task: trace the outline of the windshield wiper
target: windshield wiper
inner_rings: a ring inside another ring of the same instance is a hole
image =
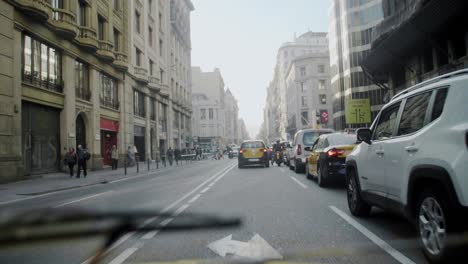
[[[171,231],[170,232],[202,229],[225,228],[240,226],[241,222],[240,218],[232,218],[203,214],[192,214],[184,213],[176,215],[176,220],[165,226],[158,225],[156,219],[175,218],[174,214],[170,212],[164,212],[145,210],[109,211],[99,211],[76,209],[77,208],[65,209],[47,208],[9,214],[2,214],[0,217],[0,247],[46,240],[46,241],[74,238],[79,238],[102,235],[107,235],[106,241],[102,248],[98,251],[90,263],[98,263],[100,259],[104,256],[109,248],[123,235],[130,232],[141,232],[158,230]]]

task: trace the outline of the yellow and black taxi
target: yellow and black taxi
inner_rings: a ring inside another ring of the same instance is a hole
[[[238,161],[238,168],[242,168],[247,165],[262,165],[265,167],[269,167],[268,151],[266,147],[264,142],[260,140],[247,140],[249,141],[244,141],[241,145],[239,152]]]
[[[345,175],[345,164],[346,156],[353,150],[356,145],[356,135],[345,133],[332,133],[330,134],[324,134],[317,138],[312,147],[308,147],[304,150],[310,151],[306,164],[306,172],[307,178],[316,177],[320,187],[324,187],[333,180],[337,180],[344,179]]]

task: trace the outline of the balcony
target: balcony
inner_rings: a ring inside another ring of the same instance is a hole
[[[69,39],[74,39],[78,34],[78,27],[76,23],[76,17],[74,14],[67,10],[63,9],[53,9],[52,14],[52,16],[50,20],[49,19],[50,23],[58,33]]]
[[[115,59],[115,57],[113,49],[113,45],[111,42],[104,40],[98,40],[99,46],[96,55],[103,60],[109,62],[113,62]]]
[[[115,51],[117,52],[114,52],[115,56],[115,59],[113,63],[113,66],[119,70],[124,72],[128,70],[128,62],[127,55],[124,53],[119,51]]]
[[[134,68],[134,75],[136,80],[143,83],[148,83],[148,70],[144,68],[136,66]]]
[[[157,77],[153,76],[149,76],[148,78],[149,82],[149,87],[155,89],[157,91],[161,90],[160,89],[160,79]]]
[[[90,101],[91,97],[91,91],[88,89],[82,89],[76,88],[75,91],[75,96],[80,99],[87,101]]]
[[[120,102],[118,100],[106,99],[102,97],[100,97],[100,105],[106,107],[113,109],[118,111],[120,107]]]
[[[160,96],[166,97],[166,98],[170,96],[170,89],[168,85],[167,84],[163,84],[162,83],[161,88],[159,92],[162,95]]]
[[[49,3],[49,1],[45,0],[14,0],[13,2],[28,15],[36,18],[43,21],[47,21],[52,15],[52,9]]]
[[[77,38],[78,44],[92,52],[94,52],[98,49],[99,45],[97,39],[97,34],[96,32],[93,28],[80,26],[78,28],[79,32]]]

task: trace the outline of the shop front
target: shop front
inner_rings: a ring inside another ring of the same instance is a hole
[[[117,137],[119,129],[119,122],[117,121],[101,118],[100,122],[101,136],[101,153],[103,160],[103,164],[108,166],[112,166],[112,162],[111,155],[113,145],[117,146]]]
[[[145,161],[146,159],[146,155],[145,136],[145,127],[135,125],[134,128],[134,144],[137,150],[137,153],[135,153],[139,158],[140,161]]]

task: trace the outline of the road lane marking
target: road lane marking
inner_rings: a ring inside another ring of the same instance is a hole
[[[226,167],[225,167],[219,172],[213,175],[186,194],[166,207],[161,211],[161,213],[165,213],[174,207],[194,193],[200,189],[205,185],[212,180],[217,177],[218,180],[223,177],[237,165],[233,164]],[[121,240],[117,241],[120,242],[119,245],[129,239],[129,238],[135,234],[135,232],[130,232],[132,233],[128,233],[124,238],[123,236]],[[174,218],[169,218],[160,223],[161,226],[169,224],[173,219]],[[87,264],[93,258],[89,258],[89,259],[81,263],[83,264]],[[118,246],[118,245],[114,245],[106,252],[109,252],[113,249]],[[154,232],[156,231],[151,231],[144,235],[148,237],[149,237],[148,233]],[[134,250],[131,254],[127,256],[127,258],[137,250],[138,249]],[[158,232],[156,232],[152,237],[156,236]],[[123,254],[125,252],[122,252],[119,256]],[[126,258],[122,260],[125,261]],[[146,223],[149,224],[150,222]]]
[[[199,192],[202,193],[202,194],[206,192],[210,189],[210,188],[211,187],[207,187],[201,191]]]
[[[107,191],[105,192],[89,196],[84,197],[79,199],[64,203],[55,206],[52,208],[56,208],[79,202],[90,199],[100,196],[104,195],[104,194],[112,192],[113,191]]]
[[[173,214],[173,216],[177,216],[189,207],[189,204],[184,204],[184,205],[177,209]]]
[[[111,264],[121,264],[127,259],[135,252],[138,250],[138,247],[130,247],[132,248],[128,248],[125,250],[119,255],[110,262],[108,263]]]
[[[290,176],[290,178],[303,188],[305,189],[309,187],[308,186],[304,184],[295,178],[296,177]]]
[[[166,219],[159,224],[160,226],[164,227],[168,225],[168,224],[174,220],[174,218],[168,218]]]
[[[194,202],[199,198],[201,197],[201,194],[197,194],[197,195],[192,198],[192,199],[187,202],[190,203],[190,204]]]
[[[350,216],[334,206],[329,206],[332,211],[333,211],[341,217],[364,235],[378,246],[385,251],[399,262],[403,264],[416,264],[414,262],[383,240],[369,230],[365,227],[352,218]]]
[[[151,231],[145,234],[142,238],[143,239],[151,239],[156,236],[159,231],[160,230],[155,230],[157,231]]]

